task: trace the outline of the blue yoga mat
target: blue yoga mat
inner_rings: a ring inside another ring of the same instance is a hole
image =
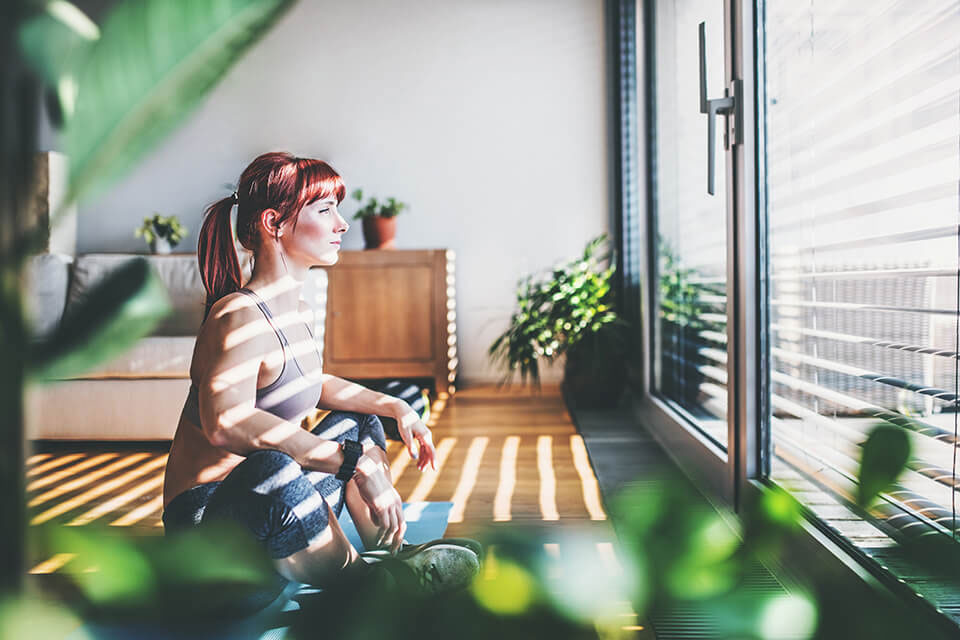
[[[256,638],[263,640],[278,640],[284,637],[284,627],[263,629],[265,625],[259,621],[268,619],[280,611],[291,611],[299,609],[299,604],[293,600],[293,596],[319,592],[315,587],[291,582],[281,595],[269,607],[245,620],[241,620],[231,629],[225,629],[220,633],[196,634],[194,638],[206,640],[235,640],[239,637]],[[443,537],[446,530],[453,502],[415,502],[404,504],[404,515],[407,526],[405,540],[413,544],[419,544]],[[85,640],[91,636],[113,640],[168,640],[182,636],[163,629],[138,627],[134,624],[111,627],[90,624],[77,629],[66,640]],[[344,509],[338,521],[351,544],[359,550],[365,549],[348,511]],[[241,627],[245,629],[246,633],[238,632]]]
[[[453,502],[416,502],[414,503],[404,503],[404,517],[407,524],[405,539],[412,544],[418,544],[426,542],[442,537],[447,527],[449,515],[453,505]],[[340,524],[347,538],[356,549],[365,551],[362,542],[348,511],[344,509],[339,519]]]

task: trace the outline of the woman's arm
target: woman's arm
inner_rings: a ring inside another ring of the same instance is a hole
[[[353,412],[390,417],[394,418],[405,413],[408,406],[402,399],[371,390],[359,384],[328,374],[323,374],[321,399],[316,408]]]
[[[339,443],[320,438],[294,424],[255,407],[257,381],[264,351],[270,348],[268,340],[273,338],[273,332],[257,308],[248,302],[246,296],[228,296],[214,306],[198,340],[194,365],[194,377],[199,389],[199,411],[204,434],[214,446],[239,455],[246,455],[255,450],[274,449],[287,453],[306,469],[336,474],[344,460]]]
[[[411,457],[416,460],[418,467],[422,472],[427,465],[435,466],[436,453],[430,430],[421,420],[419,415],[402,399],[373,391],[356,383],[328,374],[323,374],[323,388],[318,408],[347,411],[391,417],[396,420],[399,433],[407,447]],[[419,449],[415,450],[413,444],[415,439],[419,444]]]

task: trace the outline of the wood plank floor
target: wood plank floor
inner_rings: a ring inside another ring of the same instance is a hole
[[[388,450],[397,489],[405,501],[453,501],[454,505],[447,536],[475,536],[487,528],[513,522],[535,525],[542,531],[544,547],[552,554],[563,553],[564,534],[578,528],[590,529],[599,541],[598,552],[608,563],[615,535],[608,523],[597,484],[582,441],[572,424],[557,387],[545,387],[539,395],[520,388],[500,389],[490,386],[462,389],[452,397],[434,399],[430,423],[439,455],[437,470],[419,473],[400,442],[390,442]],[[99,524],[126,528],[135,534],[154,535],[161,533],[162,481],[169,443],[37,443],[28,459],[27,496],[31,525],[50,522],[76,526]],[[49,573],[63,567],[70,558],[33,558],[32,573]]]

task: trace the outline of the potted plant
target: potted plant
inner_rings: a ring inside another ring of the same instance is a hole
[[[615,406],[622,393],[626,375],[627,322],[615,312],[610,280],[616,269],[609,254],[598,255],[598,250],[607,243],[607,234],[602,234],[588,243],[581,257],[547,272],[527,276],[520,281],[517,296],[518,308],[513,314],[507,330],[495,340],[487,352],[492,361],[501,363],[508,370],[501,384],[507,384],[518,369],[524,383],[529,378],[539,390],[539,363],[541,359],[549,362],[562,355],[566,355],[562,388],[567,402],[573,406],[591,408]]]
[[[356,220],[362,220],[362,226],[365,244],[365,249],[395,249],[396,222],[395,217],[408,206],[392,197],[380,202],[374,197],[370,197],[352,217]],[[359,202],[363,202],[363,190],[358,188],[352,192],[352,197]]]
[[[144,218],[142,226],[135,230],[135,236],[144,238],[153,254],[169,254],[176,245],[185,237],[187,230],[179,221],[177,217],[173,215],[166,217],[162,216],[155,212],[153,216]]]
[[[671,247],[661,238],[659,245],[659,297],[661,379],[659,385],[660,391],[670,398],[688,405],[696,404],[705,376],[700,368],[706,361],[700,352],[701,346],[707,346],[701,332],[710,329],[723,331],[723,327],[714,327],[703,319],[702,315],[705,310],[702,296],[704,287],[693,280],[696,270],[683,267]]]

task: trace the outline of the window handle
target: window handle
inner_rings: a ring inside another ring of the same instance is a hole
[[[734,145],[741,143],[741,80],[734,80],[729,87],[724,90],[724,97],[711,100],[707,98],[706,48],[705,37],[705,22],[700,22],[699,27],[699,84],[700,112],[708,116],[707,137],[707,192],[711,195],[715,195],[715,140],[716,118],[718,114],[727,117],[728,129],[732,129],[732,136],[729,130],[724,135],[724,148],[729,150],[732,137]],[[727,116],[734,115],[733,121]]]

